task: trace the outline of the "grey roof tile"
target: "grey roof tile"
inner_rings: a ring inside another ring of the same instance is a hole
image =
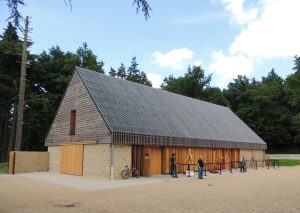
[[[76,69],[86,87],[112,132],[118,132],[149,135],[210,140],[252,143],[265,144],[265,142],[240,119],[228,108],[214,104],[191,98],[161,90],[142,85],[121,79],[119,79],[82,68],[77,67]]]

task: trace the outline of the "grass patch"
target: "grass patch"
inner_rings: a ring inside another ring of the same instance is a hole
[[[5,166],[0,167],[0,173],[4,173],[3,174],[7,173],[8,169],[8,168],[5,164]]]
[[[279,165],[282,166],[294,166],[299,165],[299,160],[290,160],[280,159],[279,161]]]

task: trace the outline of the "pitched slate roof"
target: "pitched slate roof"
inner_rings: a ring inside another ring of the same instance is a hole
[[[235,147],[266,149],[266,143],[240,119],[228,108],[214,104],[146,86],[121,79],[119,79],[85,69],[77,67],[76,71],[79,75],[111,132],[114,133],[125,133],[143,135],[190,139],[202,141],[215,141],[224,143],[239,144]],[[227,144],[225,147],[233,147]]]

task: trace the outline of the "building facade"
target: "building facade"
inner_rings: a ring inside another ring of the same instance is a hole
[[[191,153],[189,163],[196,163],[199,157],[203,156],[204,161],[213,163],[239,161],[242,156],[263,160],[266,143],[258,136],[228,108],[138,84],[77,67],[69,84],[45,141],[49,154],[49,170],[66,174],[89,176],[95,176],[106,179],[119,179],[124,166],[135,164],[143,176],[149,176],[169,173],[169,160],[172,153],[176,154],[178,163],[186,164],[186,157]]]

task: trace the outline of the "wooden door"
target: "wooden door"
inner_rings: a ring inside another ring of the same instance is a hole
[[[151,175],[161,175],[162,173],[162,152],[161,147],[152,146],[151,149],[151,157],[150,155],[151,161]]]
[[[76,175],[81,176],[83,175],[83,144],[75,144],[73,145],[62,145],[61,148],[61,154],[60,169],[61,173],[66,174]]]
[[[144,149],[144,169],[143,167],[144,171],[144,176],[149,177],[150,177],[152,172],[151,165],[151,151],[152,151],[150,146],[145,146]]]

